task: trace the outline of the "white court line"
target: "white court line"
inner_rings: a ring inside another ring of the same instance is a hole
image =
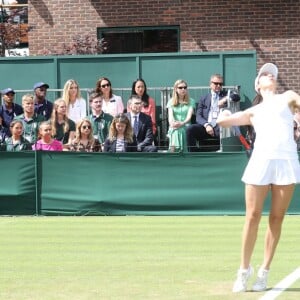
[[[281,293],[294,283],[294,282],[300,278],[300,267],[286,277],[281,281],[274,287],[270,290],[262,297],[258,300],[273,300],[278,297]]]

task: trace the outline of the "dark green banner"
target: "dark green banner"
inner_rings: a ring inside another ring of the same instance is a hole
[[[166,153],[129,153],[125,154],[97,153],[86,154],[66,152],[59,153],[49,152],[8,153],[2,152],[0,156],[2,175],[0,190],[0,214],[4,215],[9,214],[76,215],[227,215],[235,215],[244,214],[244,185],[240,179],[248,160],[244,152],[176,154]],[[300,214],[299,195],[298,186],[288,213]],[[265,206],[265,212],[269,207],[269,198]]]

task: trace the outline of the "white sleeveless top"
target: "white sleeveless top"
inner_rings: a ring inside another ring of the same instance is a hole
[[[260,158],[273,159],[298,159],[297,146],[294,140],[293,123],[293,114],[284,95],[280,94],[281,95],[275,95],[272,99],[265,101],[253,108],[254,115],[251,120],[256,133],[256,137],[252,156],[259,156]]]

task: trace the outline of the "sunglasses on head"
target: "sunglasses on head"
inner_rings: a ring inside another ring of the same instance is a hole
[[[101,85],[101,89],[102,88],[110,87],[110,84],[109,83]]]
[[[82,128],[85,129],[91,129],[91,126],[89,125],[83,125]]]
[[[187,89],[187,86],[179,86],[176,88],[181,89]]]

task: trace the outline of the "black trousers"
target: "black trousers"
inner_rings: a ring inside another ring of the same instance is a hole
[[[205,127],[199,124],[193,124],[189,126],[188,126],[186,130],[187,142],[188,150],[189,152],[210,151],[215,151],[219,149],[220,147],[220,138],[218,132],[215,132],[215,136],[212,136],[207,133]],[[197,140],[199,144],[200,149],[197,147]]]

